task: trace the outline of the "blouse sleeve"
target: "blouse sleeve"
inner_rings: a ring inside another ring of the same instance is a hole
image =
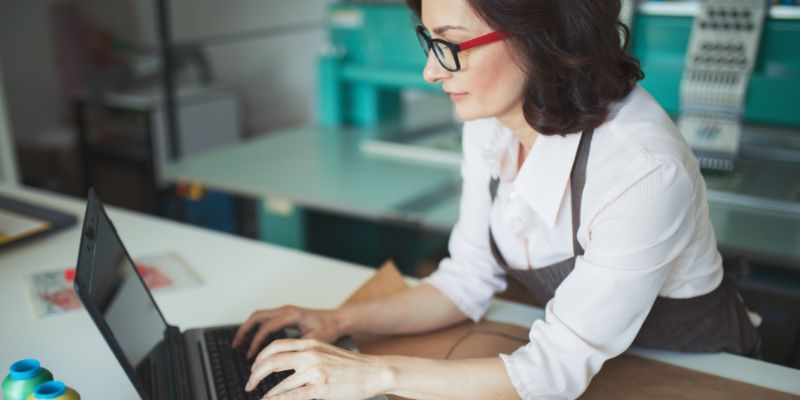
[[[634,181],[618,196],[610,200],[589,223],[585,255],[577,257],[574,270],[558,288],[553,299],[545,306],[545,318],[534,323],[529,334],[530,342],[510,355],[501,355],[512,383],[523,399],[575,398],[584,392],[605,361],[622,353],[631,345],[650,310],[677,257],[688,244],[695,226],[692,207],[694,193],[690,177],[678,162],[662,162],[657,165],[636,166],[639,171],[650,171]]]

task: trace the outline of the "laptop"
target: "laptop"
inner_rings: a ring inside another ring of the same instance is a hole
[[[90,189],[84,221],[74,286],[77,294],[142,399],[152,400],[175,399],[259,399],[271,388],[294,371],[276,372],[263,381],[256,390],[248,393],[243,390],[250,373],[250,363],[245,356],[245,349],[231,349],[231,342],[238,326],[223,326],[195,329],[182,332],[167,322],[136,268],[94,191]],[[262,347],[278,337],[297,337],[297,330],[288,329],[273,335],[262,343]]]

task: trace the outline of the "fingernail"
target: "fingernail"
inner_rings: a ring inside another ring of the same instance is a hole
[[[253,386],[251,382],[249,381],[248,381],[245,387],[245,391],[249,392],[250,391],[252,390],[252,386]]]

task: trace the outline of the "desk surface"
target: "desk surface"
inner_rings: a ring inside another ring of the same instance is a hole
[[[122,210],[109,208],[109,214],[133,257],[172,250],[181,255],[203,279],[202,286],[168,293],[156,293],[155,298],[168,321],[183,328],[241,322],[256,308],[274,307],[289,303],[310,307],[330,308],[338,305],[370,276],[373,270],[359,266]],[[35,320],[29,311],[22,281],[32,273],[59,269],[73,265],[76,259],[80,228],[77,227],[0,253],[0,319],[5,325],[0,331],[0,370],[21,358],[37,358],[61,380],[74,387],[87,399],[103,398],[134,399],[137,395],[87,314],[80,311]],[[791,393],[800,394],[800,371],[728,354],[696,355],[638,349],[630,349],[632,353],[678,365]],[[62,210],[83,217],[84,202],[30,190],[0,186],[0,193]],[[519,304],[498,300],[493,303],[487,318],[527,326],[543,315],[541,310]]]
[[[446,231],[451,228],[457,215],[460,174],[458,168],[429,164],[409,162],[364,154],[359,147],[360,142],[371,135],[392,133],[364,128],[319,128],[303,126],[289,129],[196,156],[185,157],[167,167],[166,173],[171,179],[193,182],[247,196],[285,198],[305,206],[361,218],[415,223]],[[439,196],[443,188],[454,188],[443,197]],[[439,201],[423,201],[432,196]]]

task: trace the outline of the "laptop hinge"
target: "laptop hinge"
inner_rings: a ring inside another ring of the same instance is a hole
[[[187,361],[183,339],[183,336],[178,327],[170,326],[167,329],[165,341],[166,345],[165,352],[166,359],[169,370],[166,376],[170,398],[182,400],[185,399],[191,399],[191,393],[189,383]]]

